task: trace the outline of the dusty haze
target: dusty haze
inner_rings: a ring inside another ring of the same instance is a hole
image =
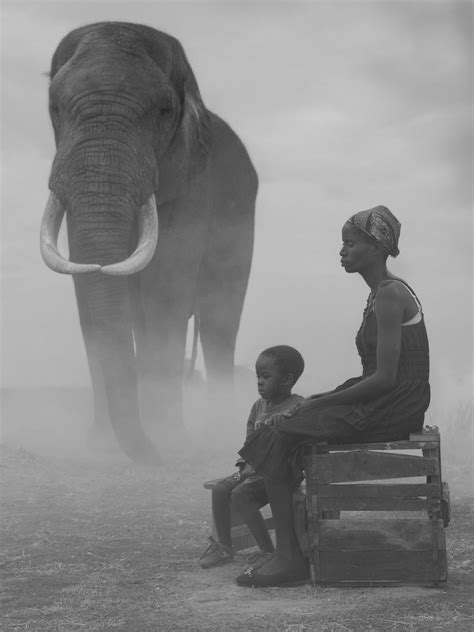
[[[402,222],[399,259],[391,261],[390,270],[411,282],[423,304],[431,346],[433,395],[427,423],[437,423],[448,439],[447,456],[453,459],[459,430],[461,445],[469,445],[467,417],[456,413],[471,401],[472,367],[471,63],[472,43],[470,2],[414,2],[200,3],[3,2],[2,87],[3,96],[2,279],[2,384],[3,388],[87,387],[88,375],[71,279],[54,274],[41,263],[38,244],[39,223],[48,194],[47,182],[55,147],[47,107],[49,61],[60,39],[73,28],[93,21],[116,20],[145,23],[180,39],[196,75],[205,104],[229,122],[247,146],[260,178],[253,267],[237,346],[236,363],[251,370],[259,350],[275,343],[297,346],[306,359],[306,372],[297,390],[304,395],[329,388],[360,372],[354,339],[368,291],[361,278],[345,274],[339,266],[340,228],[349,214],[379,204],[387,205]],[[69,411],[60,398],[52,403],[32,396],[11,397],[11,391],[3,411],[7,437],[20,441],[22,427],[31,441],[31,422],[44,443],[53,417],[66,418],[65,424],[87,424],[87,399],[79,397],[79,407]],[[242,410],[247,410],[257,395],[245,370],[240,381]],[[62,436],[55,427],[55,441]]]

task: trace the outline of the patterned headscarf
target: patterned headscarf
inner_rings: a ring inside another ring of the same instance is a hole
[[[377,206],[373,208],[359,212],[350,217],[348,222],[361,231],[381,244],[385,254],[395,257],[399,254],[398,243],[400,234],[401,224],[386,206]]]

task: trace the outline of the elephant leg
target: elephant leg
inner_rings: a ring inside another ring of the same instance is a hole
[[[170,311],[157,305],[148,306],[149,312],[154,314],[155,319],[153,325],[148,325],[136,335],[137,355],[140,368],[139,374],[140,378],[141,407],[144,423],[150,426],[167,426],[178,427],[183,425],[182,402],[182,381],[187,327],[187,306],[175,302],[174,309]]]
[[[208,224],[203,217],[203,202],[185,200],[178,203],[170,203],[160,210],[160,232],[155,257],[139,276],[142,318],[138,318],[135,339],[137,347],[137,358],[140,374],[141,406],[144,421],[154,426],[167,426],[178,427],[183,425],[182,404],[182,382],[188,320],[195,301],[197,277],[208,230]]]
[[[200,321],[200,336],[206,368],[210,402],[218,402],[217,406],[213,406],[213,410],[234,410],[233,385],[235,345],[247,287],[253,246],[253,220],[246,208],[242,210],[237,204],[227,204],[218,216],[220,220],[214,228],[209,249],[201,267],[198,288],[198,306]],[[218,413],[209,411],[209,423],[221,425],[223,421]]]

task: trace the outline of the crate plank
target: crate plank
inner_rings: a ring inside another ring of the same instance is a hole
[[[414,450],[428,448],[439,448],[439,440],[433,440],[433,438],[427,438],[414,441],[382,442],[378,443],[348,444],[331,444],[327,445],[315,444],[316,449],[321,446],[323,452],[345,452],[353,450],[359,451],[360,450]]]
[[[318,482],[338,482],[364,480],[375,480],[435,475],[439,473],[439,464],[437,458],[425,458],[416,456],[364,451],[358,452],[321,454],[314,458],[316,469],[315,475]]]
[[[328,497],[319,499],[319,512],[336,511],[391,511],[395,512],[408,511],[427,511],[429,506],[429,500],[424,498],[385,497],[357,497],[353,498],[349,497]]]
[[[327,497],[336,498],[342,498],[346,497],[355,498],[401,498],[430,497],[434,495],[440,495],[439,486],[435,484],[413,484],[409,483],[397,484],[389,484],[385,483],[379,484],[363,484],[355,483],[353,484],[320,484],[316,486],[318,498],[323,498]]]
[[[417,433],[413,433],[409,435],[410,441],[433,441],[440,442],[440,435],[438,430],[434,431],[424,431]]]
[[[433,521],[426,519],[343,519],[339,520],[318,520],[317,525],[319,532],[319,551],[373,551],[377,552],[390,551],[406,551],[433,550]],[[438,520],[438,549],[445,549],[445,538],[443,526],[443,522]]]
[[[320,552],[319,583],[354,582],[386,582],[390,584],[397,583],[425,583],[429,584],[447,581],[447,568],[446,553],[443,549],[439,554],[438,565],[434,565],[432,551],[424,550],[420,551],[356,551],[344,552],[338,551]]]

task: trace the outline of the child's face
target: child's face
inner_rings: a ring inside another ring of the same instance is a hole
[[[262,355],[258,357],[256,364],[256,370],[258,391],[262,398],[267,400],[271,400],[281,395],[285,394],[291,390],[291,376],[283,375],[280,369],[275,362],[273,357]]]

